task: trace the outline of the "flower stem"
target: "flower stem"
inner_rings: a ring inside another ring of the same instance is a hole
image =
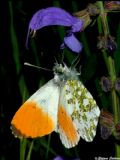
[[[107,19],[107,14],[104,8],[103,3],[102,1],[98,1],[97,4],[100,10],[100,16],[98,20],[99,24],[98,22],[99,27],[98,28],[99,34],[101,34],[102,30],[105,37],[106,36],[110,34],[109,27]],[[111,79],[113,84],[115,83],[116,78],[116,74],[114,60],[111,56],[107,56],[107,52],[104,50],[102,50],[103,56],[106,66],[107,67],[110,78]],[[119,100],[115,90],[113,86],[113,89],[111,91],[112,107],[113,112],[114,116],[114,122],[116,125],[119,121],[120,123],[120,118],[119,120],[120,115],[119,104]],[[115,155],[116,157],[120,157],[120,146],[116,144],[115,145]]]
[[[33,149],[34,140],[32,140],[32,143],[31,141],[29,149],[26,160],[30,160],[31,158],[32,149]]]
[[[26,149],[27,141],[26,139],[20,139],[20,160],[24,160],[25,158]]]

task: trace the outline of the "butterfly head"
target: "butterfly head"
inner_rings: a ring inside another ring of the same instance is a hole
[[[81,74],[77,72],[75,68],[69,68],[64,64],[65,65],[59,64],[58,63],[56,64],[55,65],[53,69],[54,73],[54,78],[55,82],[59,83],[60,82],[64,82],[68,80],[78,80],[78,75],[79,75]]]

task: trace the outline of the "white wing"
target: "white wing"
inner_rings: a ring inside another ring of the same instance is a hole
[[[55,130],[57,123],[57,114],[58,110],[59,92],[60,94],[59,87],[53,82],[55,81],[51,80],[49,82],[42,87],[29,98],[20,108],[16,113],[13,118],[11,123],[12,125],[12,129],[15,135],[21,137],[31,137],[33,138],[43,136],[48,134]]]
[[[80,81],[72,80],[68,80],[65,85],[62,89],[60,95],[60,99],[58,113],[58,130],[56,130],[60,133],[60,137],[62,142],[65,146],[65,147],[70,148],[76,145],[78,142],[80,138],[80,136],[85,140],[89,142],[93,140],[93,139],[96,134],[96,129],[98,121],[98,118],[100,114],[100,111],[95,101],[92,96],[89,92]],[[62,117],[66,117],[65,118],[64,121]]]

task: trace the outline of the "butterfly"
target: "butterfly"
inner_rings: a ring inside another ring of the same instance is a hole
[[[32,138],[41,137],[49,134],[54,131],[59,133],[62,144],[67,148],[71,148],[77,145],[81,137],[83,139],[88,142],[92,141],[96,134],[96,130],[100,113],[99,107],[97,106],[96,102],[93,97],[78,78],[79,73],[77,72],[75,68],[69,68],[65,65],[60,64],[56,64],[53,69],[54,74],[54,78],[50,80],[31,96],[18,110],[15,114],[11,122],[11,128],[13,133],[16,137],[23,138]]]

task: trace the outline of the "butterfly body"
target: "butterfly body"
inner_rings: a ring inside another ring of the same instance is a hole
[[[54,131],[58,132],[60,134],[60,138],[63,144],[67,148],[71,148],[78,144],[80,137],[89,142],[92,141],[96,133],[96,129],[100,112],[98,107],[95,101],[90,93],[78,79],[79,73],[74,69],[68,68],[65,64],[64,66],[57,64],[53,67],[54,74],[54,78],[49,81],[30,97],[20,108],[16,113],[13,118],[11,123],[12,125],[12,130],[15,135],[21,138],[24,137],[32,137],[30,138],[40,137],[48,134]]]

